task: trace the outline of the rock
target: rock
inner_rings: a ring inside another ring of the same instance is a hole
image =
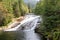
[[[20,22],[23,20],[24,20],[24,16],[20,16],[22,17],[16,18],[18,19],[15,21]]]

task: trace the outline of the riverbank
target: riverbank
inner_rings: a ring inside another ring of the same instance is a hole
[[[4,30],[5,29],[12,28],[16,26],[16,23],[18,26],[19,22],[21,22],[24,18],[24,16],[21,16],[17,18],[13,18],[12,21],[13,22],[11,22],[5,26],[0,27],[0,31]],[[15,22],[15,24],[11,26],[9,26],[13,23]]]

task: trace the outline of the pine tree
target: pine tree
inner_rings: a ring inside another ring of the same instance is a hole
[[[35,9],[35,14],[37,14],[37,15],[42,15],[42,20],[43,20],[42,26],[40,26],[40,28],[39,28],[41,32],[43,32],[45,34],[46,33],[47,36],[52,35],[53,33],[58,32],[58,30],[57,30],[60,27],[60,18],[59,17],[60,17],[60,5],[59,4],[60,3],[60,0],[41,0],[37,5]],[[56,33],[55,35],[57,34],[58,35],[59,33]],[[58,38],[56,40],[58,40]],[[56,29],[54,30],[54,29]],[[53,30],[53,32],[52,31]],[[57,28],[57,29],[56,28]],[[60,32],[60,31],[59,31]],[[52,34],[51,33],[52,33]],[[55,36],[56,37],[56,36]]]

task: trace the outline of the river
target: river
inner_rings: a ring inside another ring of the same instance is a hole
[[[24,20],[18,25],[14,28],[12,29],[13,28],[5,30],[4,31],[2,35],[1,37],[0,35],[1,40],[5,40],[6,39],[7,40],[41,40],[41,36],[40,38],[39,34],[35,33],[35,29],[38,25],[38,20],[39,22],[40,17],[35,15],[26,15],[25,17],[27,18]],[[21,27],[21,28],[20,29],[20,27]],[[14,30],[13,31],[13,29],[14,29]],[[4,34],[4,35],[3,36],[3,34]],[[5,38],[5,39],[4,39],[4,38]]]

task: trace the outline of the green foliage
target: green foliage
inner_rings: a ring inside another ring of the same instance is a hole
[[[12,0],[3,0],[3,6],[7,9],[9,13],[13,13],[13,11],[12,8],[13,10],[12,5]]]
[[[13,12],[16,18],[17,17],[22,16],[29,12],[28,7],[24,4],[23,0],[19,0],[13,4]]]
[[[35,14],[40,15],[42,15],[43,22],[42,23],[42,27],[41,25],[39,29],[40,31],[40,32],[44,33],[42,34],[46,34],[48,31],[52,36],[51,32],[53,33],[55,33],[51,31],[54,29],[55,28],[59,28],[60,26],[60,17],[59,19],[60,15],[60,4],[59,6],[60,0],[42,0],[38,3],[37,4],[35,11]],[[48,33],[47,36],[49,35]],[[52,39],[54,40],[54,38]],[[59,32],[60,32],[60,31],[59,30]],[[58,33],[57,34],[58,36]],[[47,35],[45,35],[45,36],[46,36]],[[55,35],[54,34],[54,36],[55,36]],[[57,37],[57,36],[56,35],[56,37]],[[57,40],[57,39],[56,38],[56,40]],[[58,38],[58,40],[59,40],[59,39]]]
[[[15,17],[20,17],[18,16],[24,15],[24,14],[29,12],[28,9],[28,7],[24,4],[23,0],[8,0],[10,1],[6,0],[3,0],[3,4],[6,9],[7,9],[9,13],[13,13]]]
[[[5,26],[6,25],[12,21],[11,18],[12,20],[13,15],[8,13],[9,12],[3,11],[0,10],[0,26]]]
[[[19,1],[21,0],[18,0],[19,6],[19,10],[20,8],[21,14],[22,16],[27,13],[29,13],[28,7],[24,4],[23,0]]]
[[[15,17],[17,17],[21,16],[21,11],[20,11],[18,2],[15,2],[13,5],[13,13]]]
[[[53,40],[59,40],[60,34],[60,32],[54,32],[53,36]]]
[[[3,3],[0,3],[0,26],[2,26],[7,25],[10,21],[11,23],[11,20],[13,16],[13,14],[10,14],[6,8],[4,8]]]
[[[11,21],[13,17],[17,17],[25,15],[25,13],[28,13],[29,12],[28,7],[24,4],[23,0],[4,0],[0,1],[0,26],[2,26],[6,25],[11,22]]]

